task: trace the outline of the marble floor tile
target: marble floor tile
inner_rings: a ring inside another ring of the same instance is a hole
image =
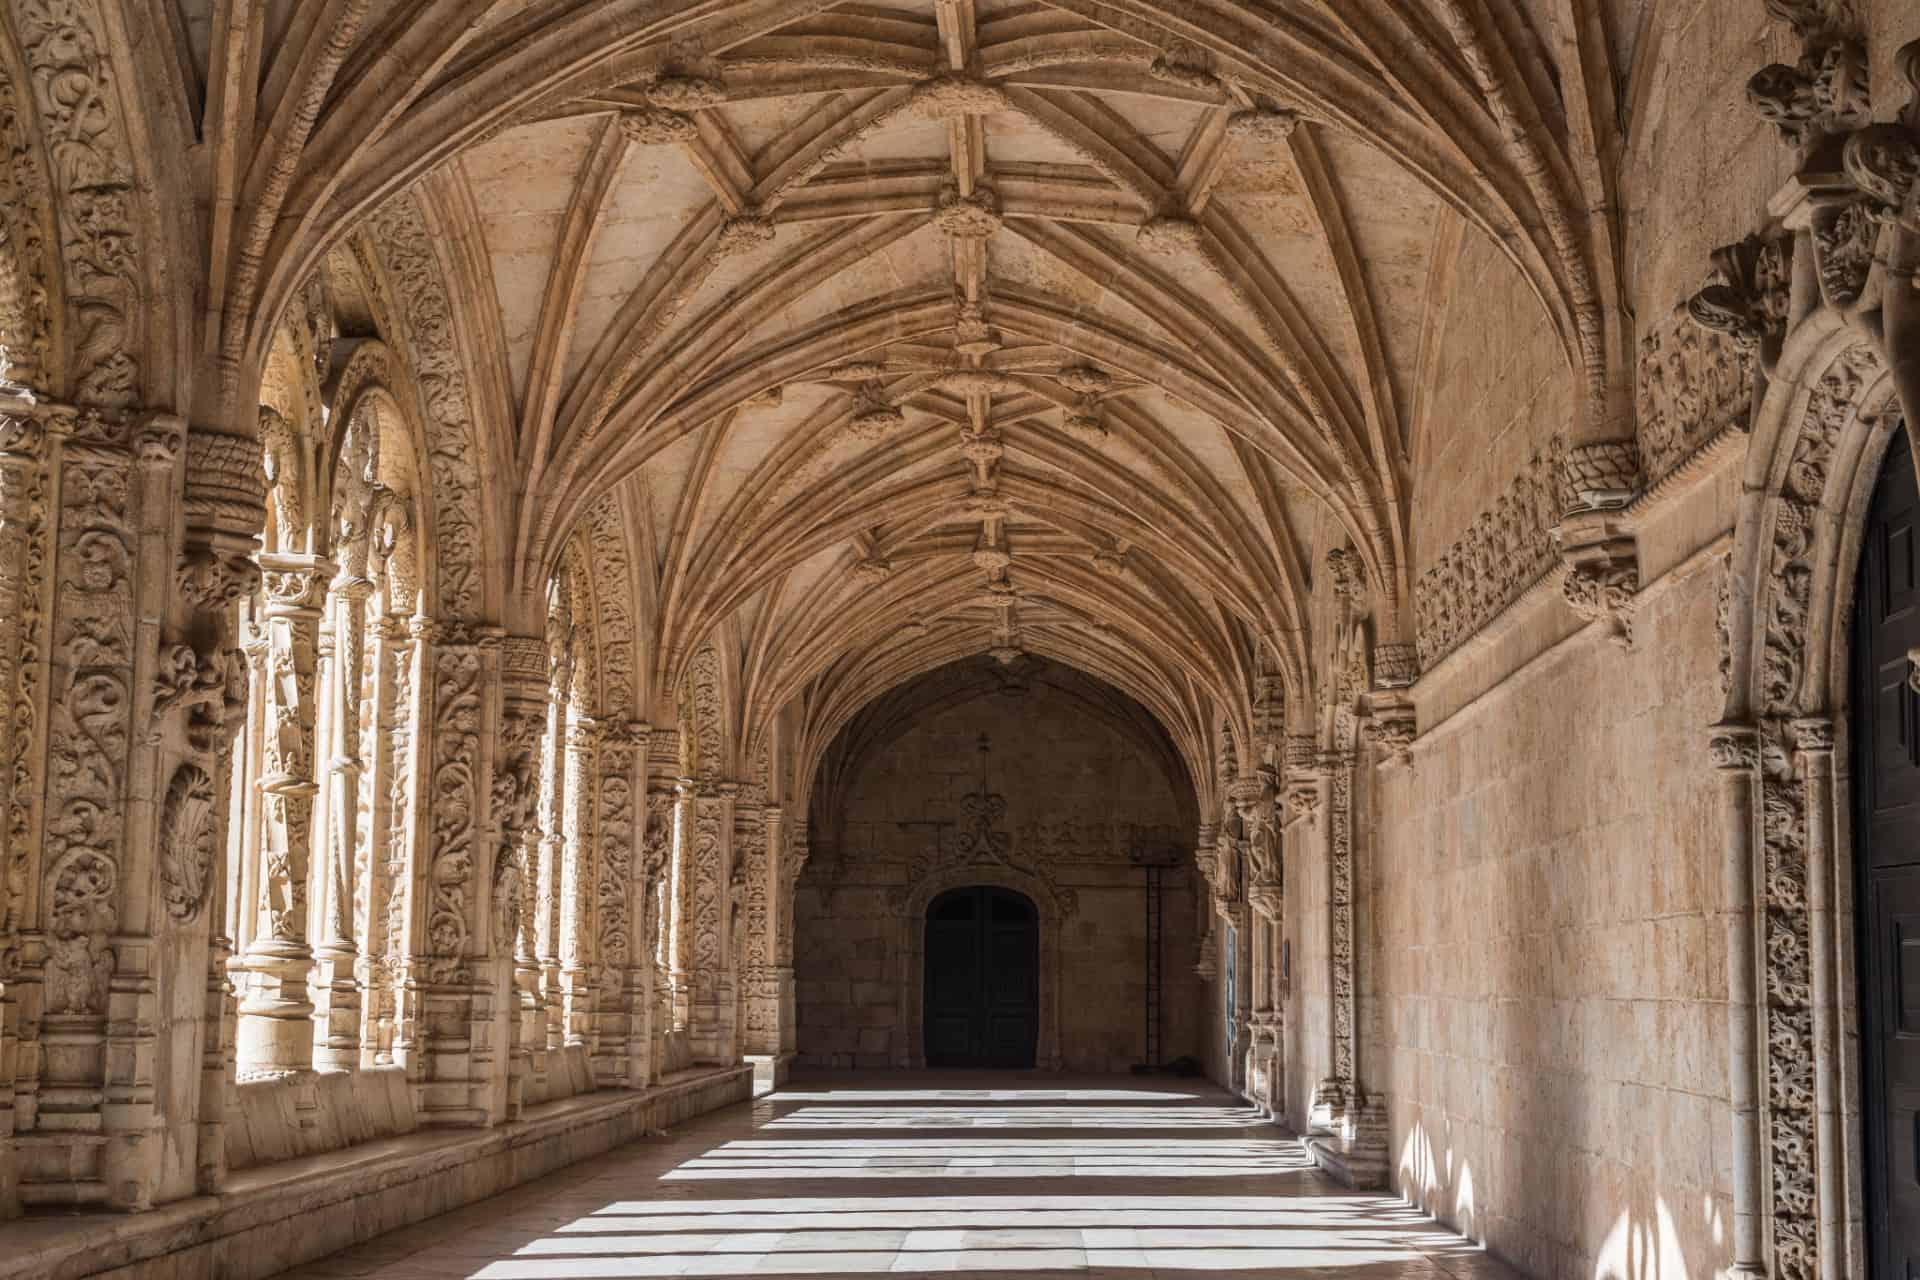
[[[1302,1280],[1503,1280],[1514,1273],[1395,1198],[1345,1190],[1319,1173],[1294,1141],[1221,1092],[1204,1085],[1034,1076],[1023,1073],[851,1073],[811,1077],[471,1207],[394,1232],[282,1276],[280,1280],[606,1280],[674,1276],[918,1276],[944,1280],[966,1273],[1092,1280],[1271,1276]]]

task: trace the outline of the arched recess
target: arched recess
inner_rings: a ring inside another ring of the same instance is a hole
[[[1038,1038],[1035,1063],[1040,1070],[1057,1071],[1062,1068],[1059,982],[1062,922],[1077,908],[1073,891],[1059,889],[1050,879],[1003,861],[983,858],[934,870],[889,897],[896,935],[894,953],[900,957],[900,988],[904,1005],[905,1035],[895,1042],[894,1066],[919,1069],[926,1067],[924,1040],[925,922],[932,901],[947,891],[981,884],[1019,892],[1036,906],[1039,919]]]
[[[1823,308],[1802,322],[1785,343],[1755,421],[1721,611],[1727,709],[1711,736],[1712,761],[1724,778],[1728,926],[1730,1097],[1734,1128],[1734,1246],[1737,1257],[1769,1256],[1779,1275],[1816,1275],[1822,1253],[1841,1263],[1861,1257],[1860,1219],[1846,1206],[1862,1170],[1862,1135],[1853,1084],[1859,1074],[1858,1048],[1840,1029],[1854,1020],[1852,822],[1835,761],[1846,753],[1851,604],[1867,511],[1886,451],[1902,443],[1894,385],[1879,349],[1837,312]]]

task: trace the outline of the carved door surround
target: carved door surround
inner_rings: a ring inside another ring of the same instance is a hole
[[[926,1067],[924,1047],[925,920],[932,901],[949,890],[977,885],[1006,889],[1021,894],[1034,904],[1039,916],[1038,975],[1038,1030],[1035,1063],[1039,1070],[1058,1071],[1062,1068],[1059,983],[1061,924],[1074,907],[1071,898],[1038,877],[1002,863],[977,862],[940,868],[923,876],[903,893],[890,898],[893,952],[899,959],[898,982],[904,1009],[902,1034],[894,1040],[893,1065],[917,1069]]]

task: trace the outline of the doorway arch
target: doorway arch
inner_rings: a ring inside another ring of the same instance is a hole
[[[934,902],[951,890],[975,887],[997,888],[1014,892],[1033,906],[1036,919],[1036,1019],[1034,1065],[1040,1070],[1061,1070],[1058,976],[1062,919],[1074,909],[1074,895],[1010,865],[997,862],[974,862],[930,873],[893,899],[900,984],[905,1007],[906,1034],[895,1039],[895,1066],[927,1068],[925,1021],[926,919]]]

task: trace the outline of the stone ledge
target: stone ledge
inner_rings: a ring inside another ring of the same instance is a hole
[[[0,1227],[0,1280],[70,1280],[104,1274],[129,1277],[156,1274],[147,1268],[162,1263],[168,1280],[255,1280],[492,1195],[646,1136],[650,1131],[751,1097],[753,1067],[746,1065],[678,1073],[654,1089],[638,1093],[603,1092],[532,1107],[523,1119],[489,1130],[426,1131],[236,1173],[219,1195],[194,1197],[136,1215],[29,1217]],[[284,1225],[297,1216],[301,1230],[289,1233]]]

